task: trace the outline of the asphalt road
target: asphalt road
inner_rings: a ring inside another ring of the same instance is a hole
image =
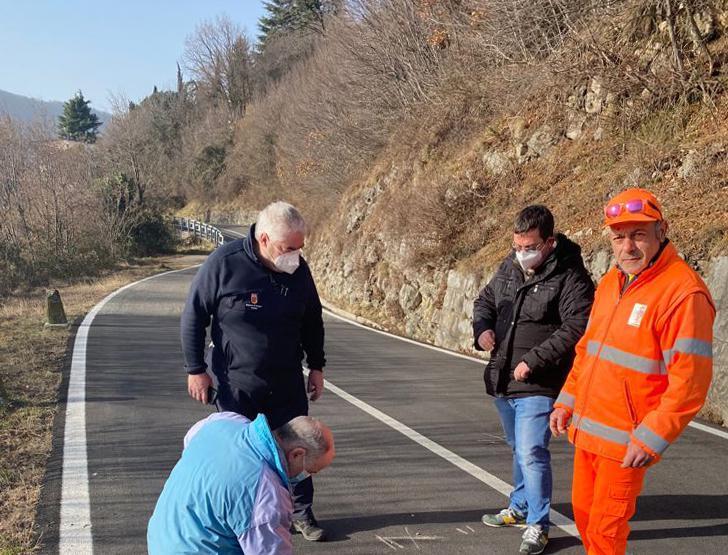
[[[369,554],[416,551],[435,554],[518,553],[520,530],[487,528],[480,523],[481,513],[506,507],[507,497],[471,474],[478,469],[508,483],[510,479],[510,451],[503,439],[495,409],[484,393],[481,364],[379,334],[327,315],[326,320],[327,380],[336,387],[312,405],[312,413],[330,425],[336,437],[337,457],[332,466],[316,477],[316,515],[330,533],[330,542],[310,545],[295,535],[297,553]],[[86,422],[91,526],[94,552],[102,554],[145,554],[145,528],[165,479],[178,458],[186,430],[210,410],[188,399],[178,336],[180,312],[194,269],[150,279],[122,292],[104,306],[89,329],[86,378]],[[689,428],[660,464],[649,471],[645,490],[639,502],[629,549],[631,553],[718,554],[728,550],[728,440]],[[554,509],[570,518],[569,493],[571,448],[565,440],[553,441]],[[52,492],[54,461],[41,515],[46,531],[43,552],[58,552]],[[548,553],[582,553],[578,540],[554,526]],[[395,428],[414,430],[430,448],[414,441]],[[474,465],[469,474],[450,461],[457,457]]]

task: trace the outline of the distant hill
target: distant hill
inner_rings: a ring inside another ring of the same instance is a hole
[[[14,119],[25,122],[30,122],[40,120],[45,120],[56,124],[58,116],[63,112],[63,102],[57,101],[44,101],[0,90],[0,115],[8,115]],[[94,109],[92,103],[92,110],[104,124],[111,119],[111,114],[106,112]]]

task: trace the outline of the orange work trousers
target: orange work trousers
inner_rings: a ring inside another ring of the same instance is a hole
[[[646,468],[621,468],[621,462],[610,459],[576,448],[575,452],[572,491],[572,500],[575,522],[588,555],[623,555],[626,550],[627,540],[630,530],[628,522],[635,512],[637,498],[642,488]]]

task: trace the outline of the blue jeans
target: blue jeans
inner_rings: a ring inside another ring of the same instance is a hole
[[[510,495],[510,503],[509,508],[525,516],[528,525],[539,524],[547,531],[549,527],[549,515],[552,490],[552,474],[548,446],[551,436],[549,425],[549,416],[553,408],[554,399],[544,396],[532,396],[520,398],[495,398],[495,405],[498,410],[507,441],[513,452],[513,475],[514,489]]]

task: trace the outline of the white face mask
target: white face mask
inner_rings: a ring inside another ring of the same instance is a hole
[[[273,263],[278,270],[292,275],[300,265],[300,248],[299,250],[288,252],[280,255],[273,260]]]
[[[536,251],[516,251],[516,257],[519,263],[525,272],[533,269],[537,267],[541,262],[542,258],[542,253],[541,249]]]

